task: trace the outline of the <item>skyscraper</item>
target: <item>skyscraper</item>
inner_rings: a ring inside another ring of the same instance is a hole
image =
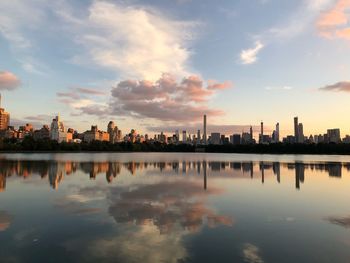
[[[54,140],[60,143],[64,141],[67,141],[67,135],[64,127],[63,122],[60,121],[60,119],[59,115],[52,120],[50,132],[50,136],[51,140]]]
[[[264,133],[263,122],[261,122],[261,129],[259,137],[259,142],[260,144],[264,142]]]
[[[295,142],[298,142],[299,135],[298,131],[299,129],[298,125],[299,125],[298,121],[298,117],[294,117],[294,132]]]
[[[203,118],[203,144],[206,145],[207,143],[207,128],[206,130],[207,126],[206,128],[207,124],[206,115],[204,115]]]
[[[187,141],[187,139],[186,130],[183,130],[182,135],[183,133],[182,138],[183,143],[186,143]]]
[[[280,134],[279,127],[279,123],[277,123],[276,125],[276,129],[275,132],[276,130],[275,135],[275,141],[277,144],[280,140]]]
[[[300,143],[304,143],[304,139],[305,141],[304,136],[303,129],[303,125],[304,124],[300,123],[298,125],[298,137],[297,142]]]

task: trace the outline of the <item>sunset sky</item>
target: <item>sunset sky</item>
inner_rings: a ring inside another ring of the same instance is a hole
[[[109,120],[113,120],[124,133],[135,127],[140,133],[151,133],[161,131],[172,132],[177,128],[189,127],[189,131],[201,128],[202,114],[208,114],[209,132],[216,131],[230,134],[244,130],[248,131],[247,125],[259,125],[262,119],[269,130],[279,121],[282,135],[293,133],[293,117],[298,115],[306,135],[324,133],[327,128],[340,128],[342,136],[350,133],[350,0],[143,0],[98,1],[80,0],[0,0],[0,91],[2,95],[2,105],[11,115],[11,124],[17,126],[28,122],[36,125],[49,124],[54,115],[60,114],[66,126],[75,128],[82,132],[94,124],[105,130]]]

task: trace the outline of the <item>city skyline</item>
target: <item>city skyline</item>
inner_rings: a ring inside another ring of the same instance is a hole
[[[294,134],[295,128],[289,119],[297,115],[305,125],[303,134],[320,134],[330,128],[340,128],[342,136],[350,133],[350,123],[347,118],[350,113],[348,105],[350,84],[348,75],[350,64],[346,58],[350,55],[349,40],[349,0],[332,0],[264,1],[238,2],[224,1],[217,3],[210,1],[149,1],[145,0],[121,1],[62,1],[55,3],[47,1],[19,0],[0,2],[0,15],[0,91],[5,98],[2,106],[11,114],[11,125],[17,126],[31,123],[38,128],[43,124],[49,124],[54,116],[60,113],[67,127],[75,127],[80,131],[88,130],[92,124],[103,128],[112,119],[124,132],[134,128],[143,133],[173,132],[190,126],[194,133],[202,127],[202,115],[208,115],[208,132],[219,132],[227,134],[249,132],[249,127],[253,124],[255,135],[259,133],[259,123],[263,120],[266,132],[271,133],[279,122],[281,138],[289,134]]]

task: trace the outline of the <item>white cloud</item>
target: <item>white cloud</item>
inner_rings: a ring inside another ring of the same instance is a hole
[[[257,56],[259,52],[264,46],[260,41],[256,41],[255,43],[255,47],[253,48],[242,50],[240,55],[240,59],[243,64],[252,64],[256,62],[257,60]]]
[[[165,16],[156,10],[130,6],[126,7],[119,4],[100,1],[95,1],[89,8],[87,16],[77,20],[71,18],[75,16],[66,11],[61,10],[59,14],[67,23],[72,25],[72,29],[76,37],[74,42],[84,47],[85,51],[75,56],[72,61],[81,64],[92,64],[106,68],[116,72],[122,78],[140,78],[153,80],[159,77],[163,72],[171,72],[176,75],[183,76],[189,73],[188,61],[190,53],[187,47],[189,42],[193,37],[192,29],[197,25],[193,22],[184,22],[173,20]]]

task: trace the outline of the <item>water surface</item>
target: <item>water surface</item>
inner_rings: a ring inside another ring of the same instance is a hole
[[[193,262],[350,262],[350,156],[267,155],[154,153],[75,154],[0,154],[0,262]]]

